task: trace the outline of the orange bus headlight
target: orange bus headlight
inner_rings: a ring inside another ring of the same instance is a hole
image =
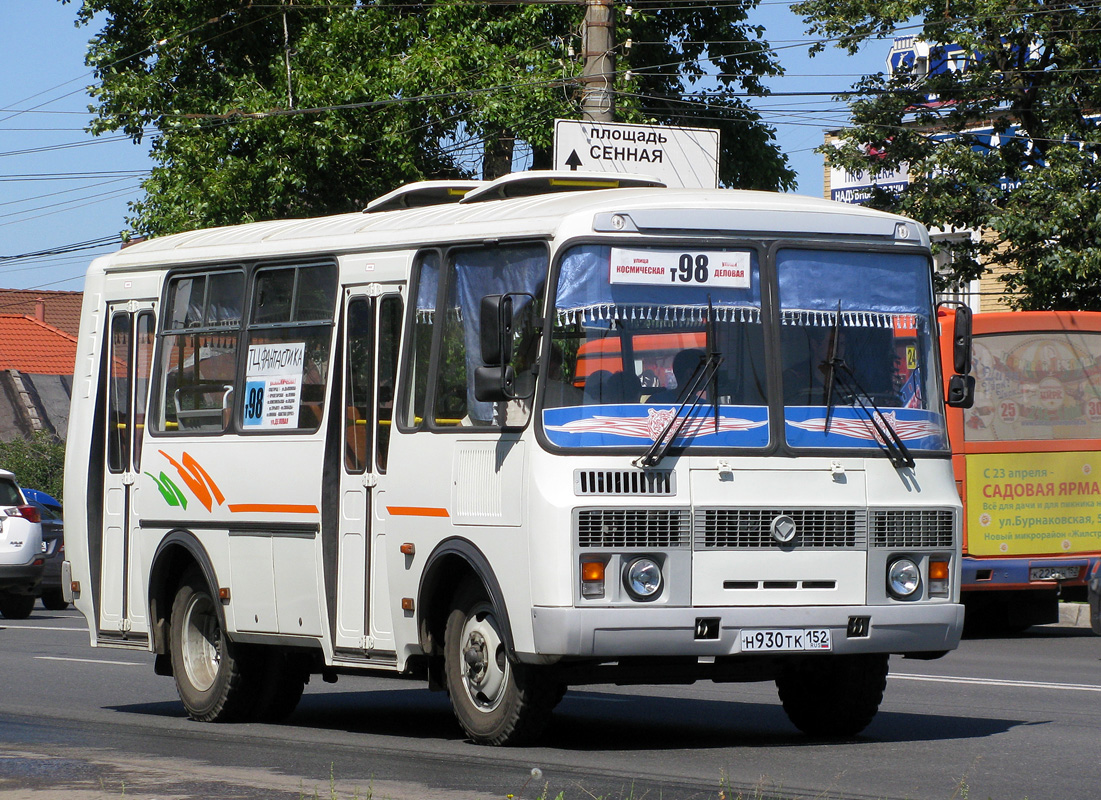
[[[589,599],[598,599],[605,597],[605,571],[606,565],[604,561],[583,561],[581,565],[581,597]]]
[[[929,563],[929,590],[930,596],[939,597],[947,597],[949,593],[949,565],[948,561],[942,560],[931,560]]]

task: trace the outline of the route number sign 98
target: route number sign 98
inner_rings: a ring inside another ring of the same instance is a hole
[[[744,289],[750,287],[750,254],[746,252],[718,251],[676,251],[611,248],[610,284],[625,284],[735,288]]]

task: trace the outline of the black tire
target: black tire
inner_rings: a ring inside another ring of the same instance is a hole
[[[67,609],[69,604],[64,598],[61,589],[49,589],[43,591],[41,597],[42,604],[45,609],[52,611],[61,611]]]
[[[251,717],[255,721],[271,723],[282,722],[295,710],[300,700],[309,677],[308,669],[302,661],[276,648],[258,647],[249,655],[249,661],[256,666],[257,693]]]
[[[863,731],[876,715],[881,702],[888,672],[888,656],[884,654],[809,657],[795,661],[786,666],[776,680],[779,696],[789,720],[800,730],[810,736],[825,738],[849,738]]]
[[[462,585],[456,595],[447,622],[445,636],[445,670],[447,687],[453,710],[461,726],[475,743],[502,746],[513,746],[531,742],[543,732],[553,708],[562,697],[563,687],[541,669],[508,660],[497,612],[479,582],[468,581]]]
[[[26,619],[31,615],[36,599],[34,595],[28,594],[17,594],[5,592],[0,592],[0,615],[8,619]]]
[[[184,575],[172,605],[170,629],[170,658],[179,696],[190,717],[198,721],[223,722],[247,719],[253,711],[256,692],[255,681],[251,681],[244,651],[227,638],[219,617],[215,599],[200,574],[195,570]]]

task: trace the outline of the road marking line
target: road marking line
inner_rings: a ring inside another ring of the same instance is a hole
[[[64,657],[36,656],[36,660],[44,660],[68,662],[74,662],[96,664],[104,664],[130,666],[145,666],[145,664],[137,662],[127,662],[107,660]]]
[[[1033,688],[1074,691],[1101,692],[1101,685],[1076,684],[996,679],[987,679],[956,676],[932,676],[913,674],[890,674],[888,677],[903,680],[950,683],[960,683],[1002,687]]]
[[[77,631],[84,634],[88,633],[88,628],[84,627],[52,627],[49,625],[0,625],[0,631]]]

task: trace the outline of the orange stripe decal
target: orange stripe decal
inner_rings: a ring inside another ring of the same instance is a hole
[[[277,513],[300,514],[313,514],[320,513],[316,505],[270,504],[230,504],[228,507],[231,512],[236,513]]]
[[[450,517],[446,508],[421,507],[407,507],[387,506],[387,511],[394,516],[444,517]]]

